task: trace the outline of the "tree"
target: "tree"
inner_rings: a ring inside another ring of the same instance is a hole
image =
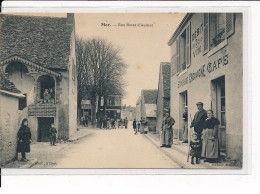
[[[96,111],[96,102],[98,105],[98,110],[97,114],[100,115],[101,98],[104,97],[104,110],[105,112],[106,101],[107,97],[111,94],[115,94],[124,95],[125,93],[124,86],[126,85],[123,78],[127,67],[120,55],[121,53],[121,48],[116,48],[109,42],[104,39],[99,38],[89,39],[86,40],[82,38],[76,37],[76,51],[78,66],[78,96],[79,108],[81,105],[81,101],[85,95],[91,97],[91,102],[93,106],[92,114],[93,121],[96,120],[95,109]],[[96,101],[98,97],[98,103]]]

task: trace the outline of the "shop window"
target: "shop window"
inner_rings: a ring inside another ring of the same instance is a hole
[[[234,14],[232,13],[205,13],[204,16],[204,54],[208,53],[207,52],[216,48],[220,49],[223,47],[219,48],[218,47],[218,45],[227,40],[234,32]]]

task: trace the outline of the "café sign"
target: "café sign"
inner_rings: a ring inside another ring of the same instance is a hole
[[[178,82],[178,88],[179,88],[185,85],[189,84],[195,80],[199,78],[204,77],[208,74],[212,73],[212,72],[217,70],[224,66],[226,66],[228,63],[228,54],[227,54],[223,56],[214,61],[212,61],[208,63],[203,65],[195,72],[190,73],[190,74],[179,81]]]

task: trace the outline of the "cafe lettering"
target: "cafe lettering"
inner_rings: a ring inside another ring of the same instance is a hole
[[[207,65],[205,64],[195,72],[190,73],[188,77],[183,78],[182,80],[178,81],[178,88],[179,88],[185,85],[190,83],[196,79],[201,77],[205,77],[207,75],[205,74],[206,72],[210,73],[216,70],[221,68],[222,67],[227,65],[228,63],[228,54],[227,54],[220,58],[219,58],[216,60],[208,63]]]

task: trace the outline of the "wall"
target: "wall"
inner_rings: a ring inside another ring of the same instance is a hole
[[[17,134],[19,129],[18,114],[18,98],[10,96],[0,93],[0,145],[0,167],[5,163],[11,160],[16,156],[17,140]]]
[[[157,111],[156,120],[157,118],[156,129],[157,133],[160,133],[162,125],[163,119],[164,107],[163,90],[163,81],[162,68],[160,68],[159,81],[158,88],[157,105]]]
[[[190,113],[193,119],[196,110],[196,102],[201,101],[204,103],[204,109],[212,109],[212,91],[211,81],[221,76],[225,75],[226,109],[226,135],[227,141],[226,145],[227,149],[227,157],[242,160],[242,139],[243,125],[242,121],[243,115],[243,95],[243,78],[242,47],[242,14],[236,14],[235,27],[235,33],[227,40],[227,44],[221,48],[215,53],[210,53],[203,55],[204,36],[203,29],[196,38],[191,43],[191,65],[187,70],[187,72],[179,76],[175,75],[171,77],[171,99],[176,99],[171,102],[171,114],[174,118],[176,122],[175,127],[177,130],[181,127],[180,122],[182,113],[180,109],[180,98],[179,94],[187,89],[188,96],[189,116],[188,122],[190,126]],[[194,14],[190,20],[191,24],[191,35],[203,25],[203,14]],[[212,68],[215,61],[216,66],[212,72]],[[201,52],[197,49],[201,46]],[[176,53],[171,53],[172,57]]]
[[[75,25],[73,25],[73,30],[70,39],[70,53],[68,69],[69,69],[69,112],[69,136],[74,133],[77,129],[77,85],[76,66],[76,60],[75,41]]]
[[[13,82],[17,89],[19,89],[22,93],[22,94],[26,93],[27,95],[27,106],[33,103],[34,103],[34,83],[35,83],[34,79],[31,75],[23,73],[22,77],[21,79],[21,74],[19,70],[12,72],[12,74],[9,74],[9,77],[12,82]]]

